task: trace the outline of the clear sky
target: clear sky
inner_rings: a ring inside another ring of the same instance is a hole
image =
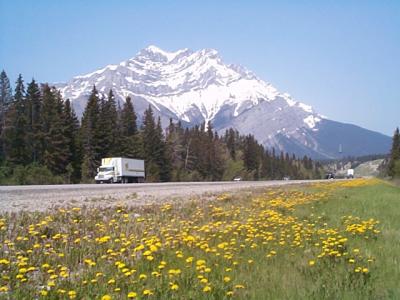
[[[271,83],[281,91],[290,93],[294,98],[314,107],[316,111],[334,120],[351,123],[390,135],[396,126],[400,126],[400,1],[318,1],[166,1],[138,1],[130,0],[100,1],[0,0],[0,69],[4,69],[13,82],[20,72],[28,82],[32,77],[41,82],[64,82],[77,75],[93,71],[108,64],[116,63],[134,56],[139,50],[151,44],[170,51],[186,48],[194,49],[213,48],[217,49],[225,62],[243,65],[265,80]]]

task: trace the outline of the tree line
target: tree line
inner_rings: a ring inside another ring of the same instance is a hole
[[[390,154],[387,165],[387,175],[393,178],[400,178],[400,135],[399,128],[397,127],[394,133],[392,140],[392,146]]]
[[[294,178],[321,178],[321,166],[306,156],[298,158],[294,155],[265,148],[251,135],[240,135],[238,131],[230,129],[220,136],[210,122],[188,128],[177,122],[171,121],[165,131],[162,126],[160,117],[156,117],[151,106],[144,112],[143,118],[139,120],[130,97],[121,106],[116,100],[112,90],[105,96],[99,93],[94,85],[80,121],[76,115],[70,101],[62,99],[59,90],[46,84],[39,84],[33,79],[26,87],[21,74],[17,79],[13,93],[7,75],[3,70],[0,75],[0,184],[76,183],[92,181],[103,157],[122,157],[145,159],[147,181],[177,181],[230,180],[238,176],[248,180]]]

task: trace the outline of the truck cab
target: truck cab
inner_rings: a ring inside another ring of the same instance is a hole
[[[103,165],[97,169],[97,174],[95,177],[96,183],[109,183],[116,182],[118,181],[116,175],[114,166],[103,166]]]

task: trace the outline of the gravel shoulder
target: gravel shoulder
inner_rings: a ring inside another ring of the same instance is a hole
[[[67,185],[20,186],[0,186],[0,212],[37,211],[42,211],[54,208],[77,206],[113,206],[121,204],[132,206],[138,206],[166,202],[186,201],[199,198],[214,198],[219,193],[287,185],[300,184],[305,184],[318,181],[300,180],[293,180],[291,181],[251,181],[229,182],[191,182],[169,183],[122,184],[107,184],[101,185],[89,184]]]

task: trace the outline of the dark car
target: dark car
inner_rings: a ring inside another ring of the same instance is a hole
[[[325,175],[325,179],[335,179],[335,174],[333,173],[328,173]]]

